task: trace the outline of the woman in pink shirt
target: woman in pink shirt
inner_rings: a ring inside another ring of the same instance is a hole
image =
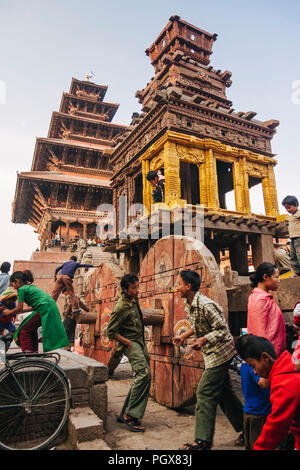
[[[248,300],[247,333],[263,337],[269,340],[274,346],[277,357],[286,349],[286,330],[283,315],[278,305],[274,300],[273,295],[268,291],[276,291],[279,286],[279,270],[271,263],[266,262],[259,265],[255,273],[250,278],[254,288]]]

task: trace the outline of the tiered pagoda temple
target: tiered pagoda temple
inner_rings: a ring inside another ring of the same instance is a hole
[[[154,68],[155,74],[145,88],[137,92],[136,96],[142,105],[141,115],[136,114],[131,132],[127,134],[114,150],[111,160],[114,171],[112,178],[113,199],[118,215],[120,196],[127,196],[128,207],[134,203],[143,203],[147,218],[153,211],[170,210],[188,205],[192,211],[196,212],[196,205],[201,204],[204,209],[204,241],[219,263],[221,251],[228,250],[230,254],[231,268],[242,274],[248,274],[248,253],[251,248],[254,266],[263,261],[273,261],[273,237],[286,236],[286,223],[280,219],[274,172],[275,161],[270,144],[279,122],[273,119],[263,122],[256,119],[256,111],[237,112],[233,109],[231,101],[226,97],[226,89],[232,85],[231,72],[213,68],[210,63],[213,45],[217,37],[182,20],[177,16],[172,16],[166,26],[146,52]],[[148,170],[164,169],[165,179],[165,203],[152,205],[152,188],[146,177]],[[142,240],[117,240],[111,243],[112,249],[134,254],[132,243],[135,243],[135,256],[140,259],[147,250]],[[250,189],[261,184],[265,210],[265,214],[254,214],[250,204]],[[234,191],[235,208],[229,210],[227,206],[227,194]]]
[[[12,220],[15,223],[28,223],[38,232],[42,251],[47,239],[58,232],[67,245],[71,239],[82,237],[86,240],[95,237],[97,221],[103,215],[96,210],[101,203],[112,203],[112,191],[110,187],[110,179],[112,175],[110,160],[113,149],[119,137],[130,130],[129,126],[115,124],[111,122],[118,108],[118,104],[103,101],[108,86],[98,85],[87,80],[83,81],[73,78],[71,84],[69,93],[63,93],[59,112],[53,112],[47,138],[37,137],[31,171],[18,173]]]

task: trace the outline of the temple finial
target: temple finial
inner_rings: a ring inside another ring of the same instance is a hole
[[[91,81],[89,80],[95,76],[94,72],[91,71],[90,74],[86,74],[85,79],[87,81]]]

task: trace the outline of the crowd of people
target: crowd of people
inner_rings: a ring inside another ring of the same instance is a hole
[[[205,368],[196,391],[196,397],[194,442],[183,444],[182,450],[207,450],[212,449],[217,405],[221,407],[234,429],[239,435],[235,441],[235,445],[244,446],[248,450],[300,449],[300,340],[296,341],[300,334],[300,300],[294,307],[294,337],[296,345],[287,345],[287,334],[283,315],[271,292],[278,290],[280,273],[288,272],[292,266],[295,276],[300,276],[300,214],[298,200],[292,196],[288,196],[282,203],[290,215],[289,230],[291,249],[289,264],[279,263],[277,258],[277,265],[267,262],[260,264],[250,278],[253,289],[248,301],[247,334],[241,336],[235,344],[220,306],[200,292],[201,279],[198,273],[189,269],[181,271],[179,284],[177,290],[186,303],[186,314],[191,326],[172,340],[175,347],[181,346],[188,337],[193,337],[192,348],[202,352]],[[107,330],[108,338],[117,342],[118,351],[127,356],[132,368],[134,380],[118,417],[118,421],[127,425],[131,432],[144,432],[145,428],[142,422],[150,391],[151,381],[151,374],[147,349],[145,345],[143,319],[138,300],[138,278],[134,275],[126,274],[121,281],[122,293],[111,315]],[[236,352],[243,361],[240,368],[241,381],[244,398],[244,406],[235,394],[232,386],[229,370]],[[158,175],[151,171],[146,177],[153,187],[153,202],[163,202],[163,186],[159,184]]]
[[[80,240],[83,238],[77,237],[73,239],[72,239],[67,243],[63,237],[62,238],[58,232],[56,234],[52,236],[50,242],[47,239],[44,245],[44,251],[47,251],[49,247],[60,247],[61,251],[65,251],[68,249],[72,251],[73,252],[77,251],[80,245]],[[91,247],[89,246],[103,247],[104,245],[103,240],[100,240],[96,235],[94,238],[90,238],[85,242],[84,240],[85,246]]]
[[[263,262],[250,277],[253,289],[248,299],[247,332],[234,342],[221,308],[217,303],[200,292],[201,279],[198,272],[184,268],[180,273],[178,285],[175,289],[185,301],[185,312],[191,327],[171,339],[174,347],[179,347],[192,336],[191,348],[202,352],[205,367],[197,388],[196,397],[194,440],[181,446],[185,450],[210,450],[213,445],[217,405],[221,408],[238,435],[235,444],[250,450],[268,450],[290,448],[300,449],[300,298],[294,308],[294,345],[287,341],[287,333],[283,315],[272,294],[278,289],[280,272],[275,263]],[[51,295],[34,285],[34,279],[30,270],[16,271],[10,276],[10,263],[2,262],[0,277],[0,333],[7,329],[14,336],[15,342],[27,353],[38,353],[39,337],[38,332],[40,328],[44,352],[59,348],[70,348],[74,343],[74,335],[78,316],[82,310],[89,310],[74,293],[73,278],[77,268],[93,268],[93,264],[78,264],[76,256],[71,256],[70,260],[57,267],[54,276],[55,284]],[[145,341],[143,316],[138,302],[139,280],[135,274],[125,274],[121,280],[121,294],[111,314],[107,329],[108,339],[115,342],[118,354],[127,356],[133,371],[134,379],[117,420],[125,424],[131,432],[145,432],[146,428],[142,422],[150,393],[151,381],[150,359]],[[290,214],[289,226],[291,247],[290,262],[295,275],[300,277],[300,213],[297,199],[289,195],[282,203]],[[237,355],[242,361],[240,368],[241,383],[244,399],[244,405],[234,392],[229,371],[233,360]],[[63,323],[56,302],[62,292],[65,296],[64,321]],[[16,315],[27,314],[16,330],[14,323]]]
[[[6,283],[2,283],[0,290],[0,335],[6,330],[14,335],[14,340],[24,353],[37,353],[39,348],[39,332],[41,332],[41,339],[44,353],[59,348],[70,349],[74,340],[76,321],[72,323],[70,319],[77,319],[81,311],[82,303],[74,293],[73,278],[77,268],[90,268],[94,265],[77,263],[77,256],[71,256],[70,260],[57,267],[54,276],[55,284],[51,295],[34,285],[34,277],[30,270],[16,271],[9,276],[10,263],[2,263],[1,269],[5,270],[8,278]],[[61,292],[63,291],[70,308],[64,312],[65,320],[63,324],[56,302]],[[22,315],[22,320],[16,330],[15,323],[16,315]]]
[[[194,442],[182,445],[183,450],[210,450],[213,444],[217,405],[221,408],[238,435],[234,445],[244,446],[248,450],[287,448],[300,449],[300,343],[299,339],[292,355],[288,350],[283,315],[271,293],[279,288],[279,272],[275,265],[268,263],[262,263],[251,277],[253,289],[249,298],[247,334],[240,337],[235,344],[220,306],[200,292],[201,278],[197,272],[188,269],[180,271],[180,280],[176,290],[185,301],[187,318],[191,327],[172,339],[175,348],[181,346],[189,337],[193,337],[191,348],[202,351],[205,367],[196,392],[196,396]],[[126,274],[121,281],[122,292],[111,315],[107,330],[108,338],[117,342],[118,351],[127,356],[132,368],[134,380],[118,417],[118,421],[127,425],[131,432],[145,432],[145,427],[142,423],[150,391],[151,377],[149,355],[145,344],[143,319],[138,300],[139,281],[136,275]],[[229,371],[233,358],[238,354],[243,360],[240,369],[241,380],[244,397],[244,406],[234,392]],[[300,334],[300,302],[295,306],[294,315],[295,342]]]

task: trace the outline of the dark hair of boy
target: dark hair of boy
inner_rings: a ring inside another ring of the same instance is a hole
[[[236,349],[239,356],[244,360],[250,358],[255,360],[260,361],[262,353],[266,353],[270,356],[275,359],[277,358],[274,347],[270,341],[263,337],[258,336],[250,334],[246,334],[248,335],[243,335],[239,337],[236,343]]]
[[[282,204],[283,206],[288,205],[295,206],[295,207],[299,206],[299,202],[298,200],[295,196],[289,195],[283,199]]]
[[[146,177],[146,179],[150,182],[154,180],[154,179],[158,177],[158,174],[157,173],[153,171],[149,171]]]
[[[197,292],[200,288],[201,280],[200,275],[196,272],[192,270],[182,270],[180,273],[180,275],[185,284],[191,284],[191,287],[194,292]]]
[[[2,273],[8,273],[11,267],[11,264],[8,262],[4,262],[1,264],[1,268],[0,269]]]
[[[23,283],[26,284],[30,284],[34,282],[34,279],[32,274],[31,271],[27,270],[23,271],[17,271],[12,274],[10,280],[10,282],[14,282],[15,280],[19,280]]]
[[[71,255],[70,260],[74,260],[72,261],[77,262],[77,257],[76,256],[72,256]]]
[[[264,275],[267,275],[267,277],[271,277],[274,273],[277,268],[274,264],[267,262],[263,262],[265,263],[260,264],[257,269],[256,272],[251,275],[250,278],[252,285],[252,287],[257,287],[258,283],[263,282],[264,280]]]
[[[129,284],[134,284],[138,282],[139,280],[137,276],[133,274],[127,274],[123,276],[120,283],[122,291],[127,291],[129,287]]]

